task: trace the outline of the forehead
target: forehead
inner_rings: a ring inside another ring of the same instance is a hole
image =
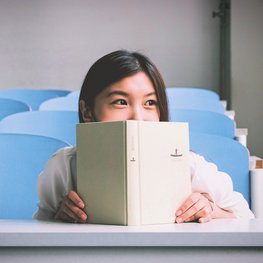
[[[105,89],[105,91],[110,92],[111,92],[117,89],[117,90],[133,92],[154,92],[155,90],[151,80],[150,79],[144,72],[139,72],[134,75],[127,77],[124,78],[119,81],[112,84]]]

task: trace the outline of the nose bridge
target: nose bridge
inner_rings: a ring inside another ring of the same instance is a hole
[[[143,120],[143,107],[141,105],[137,104],[132,106],[131,105],[130,112],[130,120]]]

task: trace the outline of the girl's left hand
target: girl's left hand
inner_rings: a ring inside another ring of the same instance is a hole
[[[183,204],[176,212],[176,218],[175,222],[178,223],[194,221],[199,221],[197,222],[202,223],[210,221],[213,217],[214,203],[210,201],[207,197],[207,194],[197,193],[192,193]]]

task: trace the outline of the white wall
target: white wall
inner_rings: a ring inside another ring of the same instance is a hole
[[[79,89],[86,73],[91,64],[101,56],[108,52],[121,48],[141,51],[152,58],[163,74],[168,86],[201,86],[218,90],[219,44],[219,21],[211,16],[212,11],[217,9],[219,0],[135,0],[131,1],[119,0],[27,0],[0,0],[0,89],[7,88],[44,88]]]
[[[238,126],[248,128],[248,146],[252,154],[253,154],[263,157],[263,141],[262,137],[263,133],[263,123],[262,119],[263,109],[263,0],[232,0],[231,15],[231,71],[232,77],[231,81],[232,91],[232,108],[236,110],[236,117]]]

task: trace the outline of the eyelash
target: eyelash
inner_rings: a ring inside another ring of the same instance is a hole
[[[114,101],[113,100],[112,104],[121,105],[127,105],[127,102],[123,99],[119,99]],[[123,102],[124,102],[124,103],[123,104]]]
[[[113,101],[112,104],[119,105],[124,106],[122,105],[126,105],[128,104],[126,100],[122,99],[120,99]],[[158,104],[158,102],[154,100],[150,100],[146,101],[145,105],[148,106],[157,106]]]
[[[148,106],[157,106],[158,104],[158,102],[154,100],[148,100],[145,104]],[[148,102],[152,103],[149,105],[147,105]]]

